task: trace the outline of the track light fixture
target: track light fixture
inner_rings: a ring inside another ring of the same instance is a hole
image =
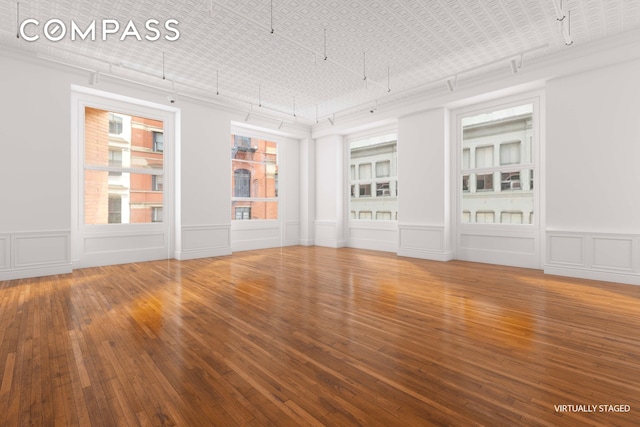
[[[20,2],[17,2],[16,5],[17,5],[16,12],[16,25],[17,23],[16,30],[16,36],[19,40],[20,36]]]
[[[328,117],[328,119],[329,123],[333,126],[335,123],[335,114],[334,114],[330,117]]]
[[[450,92],[452,92],[456,89],[457,83],[457,75],[455,75],[455,76],[446,80],[446,83],[448,88]]]
[[[285,121],[281,120],[278,126],[278,128],[279,130],[283,128],[284,124],[284,122]]]
[[[521,56],[518,58],[512,58],[510,61],[510,65],[512,73],[515,74],[523,67],[523,55],[519,55]]]
[[[100,73],[97,71],[94,72],[90,74],[89,84],[93,86],[98,85],[100,81]]]
[[[565,41],[565,45],[569,46],[573,44],[573,41],[571,37],[571,13],[570,9],[566,14],[564,10],[563,0],[553,0],[553,2],[557,18],[560,23],[560,27],[562,35]]]

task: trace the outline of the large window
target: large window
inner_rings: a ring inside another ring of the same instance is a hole
[[[231,135],[232,190],[232,206],[231,219],[235,220],[278,219],[278,177],[277,142],[237,135]]]
[[[370,220],[397,220],[397,197],[398,193],[397,174],[397,137],[395,133],[373,137],[353,140],[349,142],[350,150],[350,205],[351,219]]]
[[[525,104],[502,109],[492,110],[462,118],[462,138],[460,172],[461,198],[462,202],[458,212],[463,223],[534,224],[534,198],[533,187],[534,165],[533,104]]]
[[[158,141],[162,140],[164,122],[148,118],[140,117],[85,107],[84,170],[84,223],[88,225],[162,222],[164,160],[162,149],[158,150]]]

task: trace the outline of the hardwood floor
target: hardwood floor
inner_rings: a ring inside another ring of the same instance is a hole
[[[538,271],[460,262],[439,263],[400,257],[390,254],[350,249],[289,247],[238,253],[228,257],[180,262],[173,260],[77,270],[70,275],[0,282],[0,426],[46,425],[176,425],[180,426],[289,425],[462,425],[517,426],[640,425],[640,287],[546,276]]]

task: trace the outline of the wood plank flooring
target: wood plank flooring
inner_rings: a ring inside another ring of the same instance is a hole
[[[293,426],[306,425],[349,426],[504,425],[571,426],[640,425],[640,287],[547,276],[538,271],[461,262],[439,263],[362,250],[309,247],[291,247],[237,253],[232,256],[180,262],[173,260],[76,270],[73,274],[0,283],[0,425],[157,426]]]

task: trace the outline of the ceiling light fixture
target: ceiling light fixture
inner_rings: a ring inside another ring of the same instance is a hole
[[[387,91],[388,93],[391,92],[390,83],[390,66],[388,66],[387,79]]]
[[[328,59],[327,52],[327,31],[325,27],[324,32],[324,59],[325,61]]]
[[[456,89],[457,83],[457,75],[453,76],[455,77],[449,78],[446,81],[446,83],[448,88],[450,92],[452,92]]]
[[[165,53],[163,50],[162,55],[162,79],[164,80],[166,79],[165,70]]]
[[[512,58],[510,61],[510,65],[512,73],[515,74],[523,67],[523,55],[519,55],[521,56],[518,58]]]
[[[90,74],[89,84],[93,86],[98,85],[100,81],[100,73],[97,71],[94,72]]]
[[[553,0],[553,3],[557,18],[560,23],[560,29],[563,37],[565,41],[565,45],[569,46],[573,44],[573,41],[571,37],[571,14],[570,9],[565,15],[563,1],[561,0]]]
[[[335,123],[335,114],[333,114],[332,117],[328,117],[328,119],[329,123],[333,126]]]
[[[281,128],[282,130],[283,125],[284,127],[284,122],[285,121],[281,120],[278,126],[279,131]]]
[[[20,36],[20,2],[17,2],[16,5],[17,5],[16,14],[16,21],[17,25],[16,30],[16,36],[19,40]]]
[[[270,5],[270,33],[273,34],[274,34],[273,21],[273,0],[271,0]]]
[[[366,52],[363,52],[363,80],[365,81],[367,80],[366,71]]]

